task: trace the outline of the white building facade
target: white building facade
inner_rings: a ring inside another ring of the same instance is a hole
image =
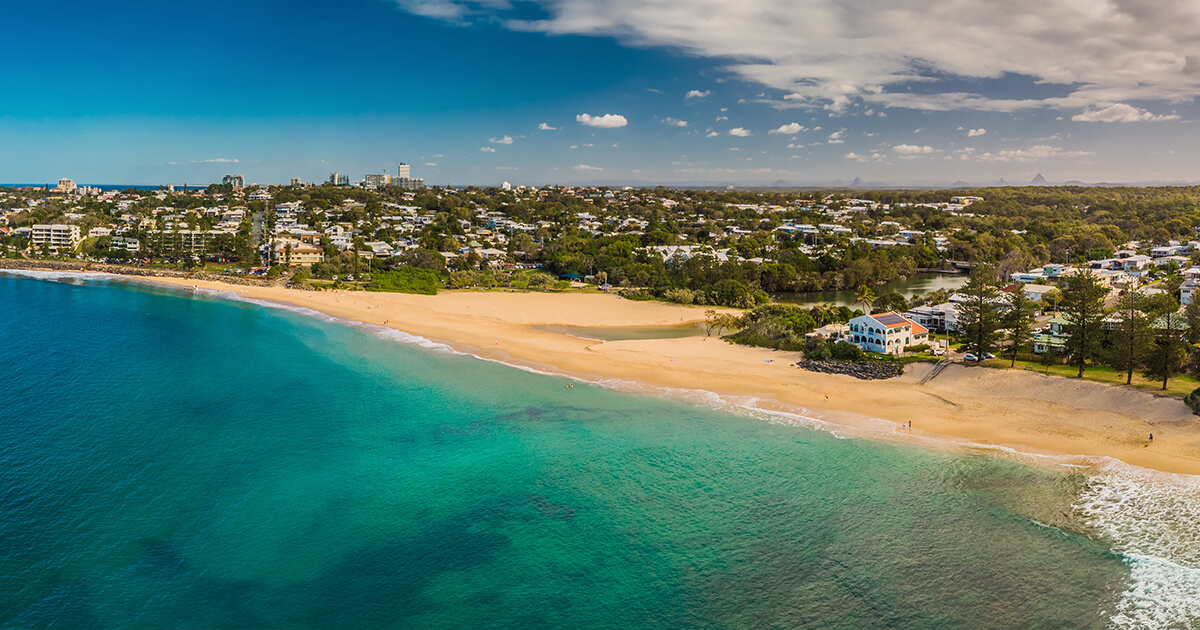
[[[893,311],[871,315],[865,315],[852,319],[849,323],[849,330],[846,334],[845,340],[858,345],[862,350],[882,354],[901,354],[906,347],[928,343],[928,330],[919,324]]]

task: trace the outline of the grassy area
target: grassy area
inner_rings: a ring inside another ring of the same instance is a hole
[[[1167,389],[1163,392],[1161,381],[1152,381],[1144,378],[1136,371],[1133,376],[1132,386],[1139,389],[1181,398],[1200,387],[1200,381],[1186,376],[1178,376],[1169,380]],[[1074,378],[1079,374],[1077,367],[1066,365],[1046,365],[1036,362],[1017,360],[1015,368],[1052,375]],[[1125,386],[1126,375],[1111,368],[1100,366],[1092,366],[1085,369],[1084,380]],[[992,368],[1007,369],[1010,363],[1008,359],[996,359],[980,362],[979,365]]]

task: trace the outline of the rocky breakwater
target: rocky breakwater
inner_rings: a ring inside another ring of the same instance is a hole
[[[801,360],[794,365],[804,370],[829,374],[839,374],[849,376],[863,380],[879,380],[897,377],[903,373],[903,366],[898,364],[878,362],[853,362],[826,360],[817,361],[807,360]]]

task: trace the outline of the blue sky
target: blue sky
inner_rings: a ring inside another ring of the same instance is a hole
[[[1194,94],[1200,89],[1200,11],[1180,1],[1145,6],[1134,0],[745,0],[736,4],[711,0],[533,0],[344,0],[340,2],[215,0],[202,5],[131,1],[112,6],[69,1],[56,4],[52,13],[32,3],[7,7],[0,28],[0,55],[9,60],[0,122],[0,182],[47,183],[66,176],[85,183],[209,183],[235,171],[253,182],[320,181],[336,170],[357,179],[407,162],[430,183],[770,183],[818,183],[854,179],[902,184],[948,184],[955,181],[1024,183],[1040,171],[1051,181],[1200,180],[1191,167],[1198,156]]]

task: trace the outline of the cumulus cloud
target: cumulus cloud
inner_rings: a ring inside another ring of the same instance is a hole
[[[705,98],[711,95],[711,91],[690,90],[686,93],[685,98]]]
[[[839,144],[844,143],[843,131],[837,131],[830,134],[830,135],[827,141],[828,144]]]
[[[1057,159],[1069,159],[1090,156],[1092,152],[1082,151],[1071,151],[1046,145],[1037,145],[1026,149],[1003,150],[993,154],[989,152],[978,155],[975,159],[985,162],[1030,162]]]
[[[1072,116],[1072,120],[1078,122],[1097,122],[1120,123],[1175,120],[1180,118],[1176,115],[1156,115],[1152,113],[1127,104],[1119,103],[1100,109],[1090,110],[1077,115]]]
[[[792,122],[794,123],[785,124],[775,129],[770,130],[768,134],[785,135],[793,135],[806,130],[806,128],[798,123]]]
[[[737,128],[730,129],[728,133],[733,136],[740,137],[747,137],[752,135],[752,132],[748,130],[741,127],[735,127]]]
[[[901,155],[910,156],[929,154],[933,153],[934,149],[930,146],[922,146],[903,144],[901,145],[896,145],[891,148],[893,152]]]
[[[985,135],[987,132],[987,130],[983,128],[973,129],[968,130],[968,137],[976,137]]]
[[[193,160],[192,163],[200,164],[219,163],[240,163],[240,159],[224,158],[212,158],[214,159],[198,160]]]
[[[437,167],[437,163],[431,162],[427,162],[423,164],[426,166],[433,167]]]
[[[491,153],[495,153],[496,151],[497,150],[491,147],[485,146],[480,148],[480,152]]]
[[[714,130],[715,131],[709,131],[706,135],[707,138],[719,137],[720,133]]]
[[[585,164],[579,164],[572,168],[578,171],[601,171],[605,169],[598,167],[592,166]]]
[[[627,120],[624,116],[615,114],[606,114],[599,116],[593,116],[586,113],[583,113],[576,116],[576,120],[583,125],[598,128],[619,128],[628,125]]]
[[[688,125],[687,121],[677,119],[670,117],[668,117],[662,120],[666,124],[679,127],[687,127]]]
[[[489,138],[489,142],[496,144],[500,144],[509,145],[513,144],[514,140],[511,136],[506,135],[498,139],[494,137],[490,139]]]
[[[494,0],[397,0],[407,11],[459,24],[480,13],[513,30],[611,37],[630,45],[663,47],[729,63],[725,68],[745,79],[788,93],[778,105],[823,108],[840,113],[857,100],[871,106],[1006,111],[1048,107],[1090,112],[1133,101],[1179,102],[1191,100],[1200,88],[1200,11],[1193,1],[1138,2],[1134,0],[1014,0],[929,0],[900,3],[889,0],[858,0],[850,11],[841,0],[749,0],[721,3],[698,3],[675,0],[531,0],[543,16],[532,20],[525,4]],[[1062,96],[1012,99],[1012,88],[987,82],[1007,75],[1061,88]],[[964,84],[956,79],[975,79],[980,93],[965,93],[937,87]],[[904,89],[918,82],[927,87],[916,94]]]
[[[538,125],[538,130],[547,131],[551,131],[559,129],[552,126],[545,122],[543,122]]]

